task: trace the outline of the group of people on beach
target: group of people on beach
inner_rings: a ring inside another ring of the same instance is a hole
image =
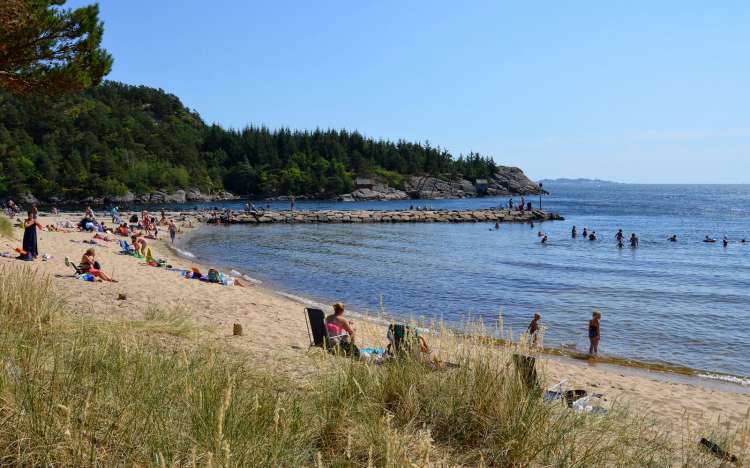
[[[598,311],[594,311],[591,318],[588,323],[587,333],[589,340],[589,354],[594,355],[598,354],[598,348],[601,336],[601,313]],[[538,336],[540,329],[541,314],[535,313],[533,318],[527,328],[527,332],[531,342],[531,346],[536,346],[538,343]]]

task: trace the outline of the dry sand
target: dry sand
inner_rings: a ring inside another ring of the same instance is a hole
[[[95,247],[104,271],[117,279],[120,283],[88,282],[74,278],[72,269],[63,265],[66,256],[77,264],[82,254],[90,245],[80,242],[92,238],[92,234],[79,232],[67,233],[40,231],[39,235],[39,251],[54,256],[48,261],[25,262],[0,256],[0,269],[4,272],[29,266],[51,276],[54,286],[78,314],[109,320],[139,320],[150,305],[166,311],[180,310],[198,324],[200,332],[193,342],[242,350],[253,361],[302,376],[315,367],[308,349],[309,342],[302,304],[260,285],[241,287],[224,286],[180,278],[178,273],[150,266],[131,256],[120,255],[118,242],[101,242]],[[635,371],[624,367],[598,365],[557,358],[540,359],[541,374],[548,386],[566,378],[569,386],[606,394],[608,402],[620,401],[653,415],[667,428],[689,427],[701,434],[709,424],[735,428],[747,423],[750,398],[747,387],[711,384],[695,378],[678,378],[658,372]],[[357,324],[363,335],[358,339],[360,346],[385,346],[385,328],[376,322],[361,320]],[[193,265],[189,260],[179,258],[161,242],[149,241],[155,257],[168,258],[174,267],[189,267]],[[0,252],[7,252],[20,245],[21,231],[16,229],[16,241],[0,240]],[[56,217],[42,216],[39,222],[46,224],[62,219],[75,221],[80,218],[69,215]],[[244,328],[244,337],[232,336],[232,325],[239,322]],[[117,300],[120,294],[125,294],[126,300]],[[166,228],[161,236],[167,237]]]

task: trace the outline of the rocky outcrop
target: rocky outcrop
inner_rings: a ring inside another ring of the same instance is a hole
[[[217,192],[209,195],[201,193],[199,189],[195,188],[190,188],[186,190],[179,189],[171,193],[163,191],[157,191],[149,193],[137,194],[129,191],[122,195],[107,197],[65,198],[61,196],[54,196],[45,201],[51,204],[61,205],[68,204],[87,204],[91,205],[114,204],[120,205],[137,204],[175,203],[200,202],[226,200],[234,200],[240,198],[231,193],[224,191]],[[41,203],[38,199],[31,194],[25,194],[17,200],[24,205],[38,204]]]
[[[375,184],[372,189],[366,188],[357,189],[350,194],[348,198],[355,200],[401,200],[410,198],[406,192],[390,187],[384,184]]]
[[[360,188],[349,194],[345,194],[338,197],[340,201],[378,200],[397,200],[409,198],[416,199],[446,199],[472,197],[487,195],[487,196],[531,195],[539,194],[541,190],[536,182],[529,179],[519,167],[499,166],[493,177],[480,186],[467,179],[446,180],[430,176],[413,176],[408,178],[403,191],[392,188],[381,182],[371,188]]]
[[[520,168],[516,167],[503,166],[499,166],[498,171],[494,174],[493,181],[488,188],[493,188],[499,191],[503,191],[503,195],[507,194],[514,195],[535,195],[548,192],[541,189],[538,184],[527,177]]]

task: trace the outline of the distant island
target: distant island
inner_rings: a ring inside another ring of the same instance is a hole
[[[24,98],[0,91],[0,198],[14,197],[25,203],[139,203],[190,202],[239,198],[297,198],[354,200],[424,198],[456,198],[487,195],[539,194],[540,188],[517,168],[497,165],[490,157],[474,153],[456,156],[444,149],[430,144],[369,138],[356,131],[325,129],[306,130],[270,129],[259,125],[230,130],[204,121],[198,113],[185,107],[179,98],[160,89],[108,81],[82,92],[54,98],[39,96]]]
[[[592,185],[596,186],[605,185],[623,185],[623,183],[619,182],[598,179],[578,178],[557,178],[555,179],[542,179],[540,182],[544,184],[565,185]]]

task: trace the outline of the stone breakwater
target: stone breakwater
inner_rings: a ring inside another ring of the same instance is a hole
[[[477,222],[523,222],[553,220],[563,220],[563,217],[555,213],[550,213],[539,210],[525,211],[515,211],[492,209],[479,209],[475,210],[402,210],[380,211],[370,210],[346,211],[342,210],[298,211],[270,211],[250,213],[215,214],[202,214],[198,216],[199,221],[211,224],[253,224],[292,223],[308,224],[323,223],[333,224],[338,223],[421,223],[444,222],[454,223]]]

